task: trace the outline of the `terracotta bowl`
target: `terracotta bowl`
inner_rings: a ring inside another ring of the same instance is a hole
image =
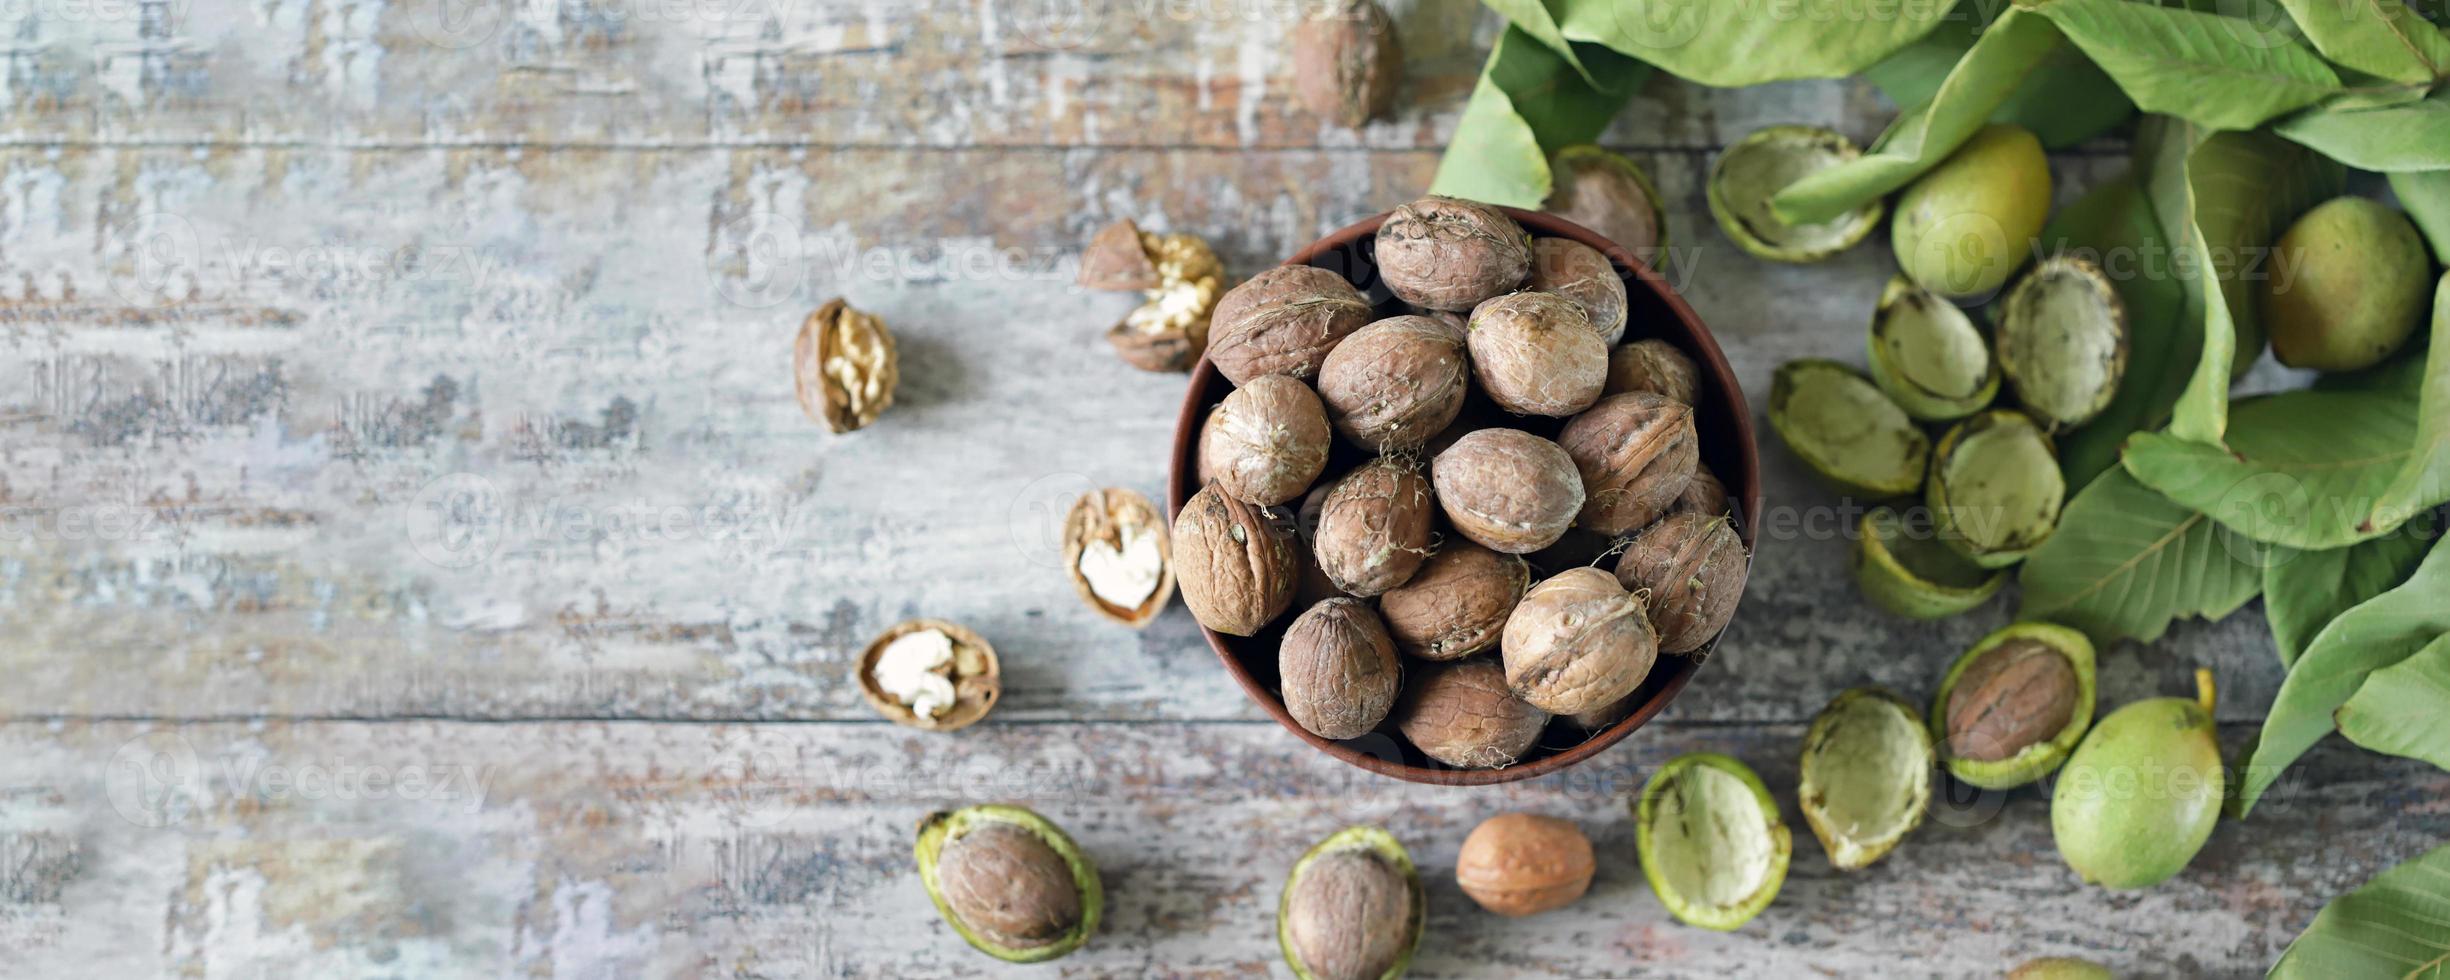
[[[1561,770],[1595,755],[1643,726],[1681,692],[1704,658],[1664,654],[1635,696],[1637,706],[1625,719],[1589,736],[1562,719],[1553,720],[1536,748],[1519,763],[1497,770],[1459,770],[1427,758],[1395,732],[1392,722],[1361,738],[1336,741],[1313,735],[1291,719],[1279,696],[1276,653],[1283,631],[1300,612],[1293,608],[1255,637],[1233,637],[1201,629],[1232,678],[1285,729],[1326,754],[1369,771],[1415,782],[1450,785],[1482,785],[1526,779]],[[1717,473],[1734,499],[1738,529],[1749,553],[1754,544],[1761,489],[1751,418],[1743,394],[1717,343],[1695,313],[1654,270],[1596,233],[1555,216],[1509,208],[1505,211],[1535,237],[1563,237],[1597,248],[1615,264],[1628,286],[1628,328],[1623,341],[1662,338],[1694,358],[1703,380],[1697,413],[1701,460]],[[1339,230],[1298,251],[1285,264],[1304,264],[1341,273],[1375,303],[1380,318],[1408,312],[1375,275],[1373,236],[1387,216],[1382,213]],[[1205,357],[1194,368],[1176,429],[1166,503],[1169,520],[1197,490],[1195,447],[1199,429],[1209,410],[1233,388]],[[1368,455],[1339,439],[1327,472],[1340,473]],[[1552,438],[1565,420],[1521,417],[1503,423]],[[1533,558],[1536,578],[1562,569]]]

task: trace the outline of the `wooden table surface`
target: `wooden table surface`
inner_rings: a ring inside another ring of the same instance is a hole
[[[1093,485],[1159,490],[1182,377],[1128,369],[1099,336],[1135,299],[1071,286],[1079,243],[1114,218],[1204,235],[1245,275],[1321,233],[1424,192],[1498,22],[1464,0],[1395,2],[1408,53],[1405,109],[1360,134],[1324,125],[1290,103],[1284,3],[1086,0],[746,3],[585,0],[525,4],[46,0],[17,9],[0,93],[0,975],[117,977],[972,976],[994,968],[935,918],[908,854],[915,820],[945,805],[1019,800],[1065,824],[1105,869],[1107,926],[1086,950],[1028,976],[1282,976],[1271,923],[1283,871],[1311,841],[1354,821],[1390,828],[1423,864],[1433,907],[1415,976],[1986,975],[2032,955],[2088,955],[2136,975],[2255,975],[2329,898],[2450,836],[2450,776],[2327,742],[2244,824],[2224,824],[2188,872],[2152,891],[2114,895],[2081,886],[2052,853],[2045,798],[2032,790],[1947,804],[1890,861],[1836,875],[1791,806],[1802,725],[1840,688],[1873,682],[1926,698],[1951,656],[2013,613],[2009,599],[1935,626],[1875,614],[1845,582],[1847,510],[1773,443],[1762,447],[1770,509],[1744,610],[1718,655],[1660,721],[1576,771],[1506,787],[1440,790],[1369,776],[1310,751],[1245,702],[1178,605],[1142,633],[1107,624],[1077,601],[1054,558],[1062,508]],[[1606,135],[1658,177],[1678,245],[1668,271],[1715,330],[1758,409],[1773,367],[1799,355],[1854,358],[1891,258],[1877,241],[1818,267],[1766,265],[1734,249],[1708,221],[1700,181],[1714,150],[1764,123],[1818,121],[1868,140],[1890,111],[1860,83],[1810,83],[1716,92],[1661,79]],[[1799,826],[1793,869],[1775,906],[1732,935],[1679,926],[1641,884],[1625,804],[1659,762],[1706,748],[1759,768]],[[1008,697],[987,723],[950,737],[889,726],[861,704],[846,671],[869,636],[915,614],[966,622],[1000,647]],[[1513,808],[1577,818],[1602,854],[1592,894],[1566,911],[1517,922],[1480,913],[1452,885],[1454,849],[1478,819]],[[837,293],[890,322],[903,351],[898,403],[873,429],[834,438],[801,417],[786,360],[799,317]],[[2182,691],[2197,665],[2219,673],[2230,745],[2249,739],[2280,671],[2254,610],[2104,653],[2104,703]],[[2063,194],[2123,167],[2124,146],[2108,142],[2054,159]]]

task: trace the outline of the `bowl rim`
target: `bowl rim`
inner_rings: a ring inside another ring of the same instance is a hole
[[[1496,769],[1431,768],[1371,754],[1352,745],[1314,735],[1294,720],[1278,696],[1252,675],[1228,645],[1232,640],[1202,625],[1199,631],[1241,690],[1287,731],[1319,751],[1357,768],[1415,783],[1456,786],[1489,785],[1529,779],[1560,771],[1589,759],[1640,729],[1677,697],[1721,637],[1693,655],[1660,655],[1674,672],[1663,687],[1624,718],[1579,743],[1525,763]],[[1742,510],[1736,525],[1749,562],[1755,550],[1761,503],[1758,449],[1748,400],[1714,336],[1681,295],[1652,267],[1625,248],[1567,219],[1541,212],[1497,206],[1534,237],[1566,238],[1596,249],[1628,274],[1629,284],[1647,288],[1670,311],[1689,342],[1677,346],[1693,358],[1708,382],[1707,390],[1719,393],[1735,421],[1731,435],[1738,471],[1720,474]],[[1166,515],[1170,524],[1193,492],[1198,423],[1209,406],[1223,394],[1210,394],[1227,382],[1204,353],[1191,372],[1177,421],[1165,496]],[[1303,265],[1372,236],[1391,215],[1391,211],[1370,216],[1329,233],[1295,252],[1279,265]]]

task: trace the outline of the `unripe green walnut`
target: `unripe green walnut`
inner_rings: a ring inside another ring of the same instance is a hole
[[[1922,287],[1949,297],[1981,297],[1998,289],[2023,264],[2046,221],[2051,200],[2051,177],[2040,143],[2032,133],[2014,125],[1996,124],[1984,128],[1908,189],[1898,201],[1892,226],[1892,243],[1902,272]]]
[[[2372,200],[2353,196],[2333,199],[2305,213],[2277,242],[2269,275],[2261,281],[2263,310],[2275,356],[2282,364],[2328,372],[2361,370],[2379,363],[2403,346],[2424,315],[2430,276],[2430,261],[2416,230],[2403,214]]]
[[[2198,699],[2158,698],[2128,704],[2104,718],[2077,749],[2057,779],[2052,798],[2052,829],[2060,854],[2083,880],[2114,890],[2145,888],[2169,879],[2185,867],[2208,839],[2218,818],[2226,783],[2212,712],[2214,691],[2209,670],[2197,671]]]

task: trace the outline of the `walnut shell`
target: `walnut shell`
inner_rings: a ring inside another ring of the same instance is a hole
[[[898,356],[894,341],[881,319],[852,308],[841,298],[834,298],[806,317],[794,345],[795,393],[805,414],[839,434],[871,425],[891,404],[898,381]]]
[[[1402,74],[1403,56],[1395,22],[1375,0],[1348,0],[1325,8],[1295,27],[1291,40],[1296,94],[1308,109],[1347,128],[1360,128],[1371,119],[1385,114],[1392,106]]]
[[[1595,871],[1595,855],[1589,839],[1571,821],[1530,813],[1508,813],[1489,818],[1473,830],[1463,844],[1457,857],[1456,878],[1461,889],[1485,909],[1504,916],[1521,917],[1555,909],[1572,903],[1587,891]]]
[[[1410,461],[1382,456],[1344,476],[1323,500],[1312,546],[1318,564],[1338,589],[1353,596],[1372,597],[1404,583],[1417,572],[1430,550],[1434,509],[1430,483]]]
[[[1157,288],[1159,282],[1159,274],[1155,263],[1143,244],[1142,232],[1130,218],[1124,218],[1109,224],[1096,233],[1082,255],[1076,283],[1084,288],[1100,290],[1141,290]]]
[[[1472,311],[1466,338],[1474,374],[1487,396],[1500,407],[1521,415],[1568,416],[1586,409],[1599,399],[1607,377],[1608,346],[1592,328],[1582,308],[1571,300],[1545,293],[1514,293],[1489,300]]]
[[[1335,272],[1308,266],[1278,266],[1263,271],[1224,294],[1212,311],[1208,357],[1225,377],[1239,386],[1258,376],[1280,374],[1303,379],[1313,377],[1330,351],[1350,334],[1366,325],[1373,315],[1369,302],[1347,281]]]
[[[1286,709],[1303,728],[1325,739],[1349,739],[1368,733],[1384,720],[1400,692],[1402,673],[1392,641],[1378,615],[1359,599],[1329,598],[1309,608],[1290,624],[1278,648],[1280,690]]]
[[[1193,235],[1139,233],[1139,250],[1152,264],[1154,279],[1148,289],[1147,300],[1109,330],[1105,337],[1123,359],[1139,369],[1155,372],[1188,371],[1206,349],[1212,311],[1222,292],[1222,264],[1205,241]]]
[[[1266,507],[1296,499],[1315,482],[1326,464],[1332,436],[1322,403],[1306,384],[1287,377],[1272,375],[1258,378],[1228,394],[1207,417],[1199,442],[1200,469],[1232,496]]]
[[[1726,517],[1689,509],[1668,516],[1633,538],[1615,566],[1618,581],[1627,589],[1642,594],[1663,652],[1685,654],[1701,649],[1727,625],[1744,590],[1750,564],[1741,540]]]
[[[1516,289],[1531,271],[1530,237],[1513,220],[1490,205],[1434,195],[1397,208],[1375,234],[1375,259],[1381,279],[1400,300],[1429,309],[1460,311],[1473,309],[1485,300]]]
[[[1575,522],[1579,526],[1606,536],[1620,535],[1646,526],[1671,509],[1686,488],[1698,463],[1697,440],[1690,407],[1653,393],[1635,392],[1608,397],[1568,423],[1559,434],[1558,444],[1575,463],[1587,496]]]
[[[1455,660],[1488,649],[1497,642],[1507,619],[1530,583],[1529,565],[1518,555],[1498,553],[1466,541],[1449,541],[1406,582],[1380,596],[1380,611],[1394,641],[1405,654],[1431,661]]]
[[[1382,980],[1403,975],[1418,943],[1426,916],[1426,903],[1416,869],[1398,842],[1376,828],[1347,828],[1312,849],[1296,865],[1285,886],[1278,916],[1278,939],[1288,964],[1301,980]]]
[[[2078,700],[2080,683],[2068,658],[2044,642],[2019,638],[1998,645],[1967,666],[1956,681],[1947,703],[1946,728],[1951,755],[1984,763],[2013,758],[2028,747],[2052,739],[2067,728]]]
[[[1628,593],[1613,576],[1596,568],[1582,567],[1567,570],[1532,587],[1511,615],[1500,639],[1506,678],[1515,695],[1545,711],[1569,715],[1603,708],[1633,693],[1650,672],[1659,647],[1642,600]]]
[[[944,843],[935,861],[937,895],[964,927],[999,946],[1019,950],[1052,945],[1073,932],[1084,919],[1084,902],[1069,861],[1038,834],[1018,824],[987,821]]]
[[[1635,391],[1645,391],[1659,394],[1689,406],[1697,403],[1700,381],[1698,366],[1686,355],[1664,340],[1646,339],[1615,347],[1610,353],[1604,395],[1612,395]]]
[[[1521,554],[1540,550],[1563,536],[1584,504],[1584,486],[1572,458],[1554,442],[1514,429],[1491,428],[1467,433],[1433,459],[1431,470],[1436,499],[1451,524],[1463,537],[1498,551]]]
[[[1170,531],[1177,588],[1194,617],[1206,627],[1222,634],[1251,636],[1287,609],[1300,576],[1300,547],[1291,530],[1273,519],[1266,510],[1234,498],[1211,483],[1183,504]]]
[[[1606,344],[1615,344],[1626,332],[1628,300],[1624,282],[1614,265],[1602,253],[1578,242],[1561,238],[1544,238],[1533,241],[1533,264],[1525,289],[1562,296],[1581,306],[1592,328]]]
[[[1487,657],[1424,666],[1415,676],[1393,715],[1399,731],[1429,758],[1458,768],[1500,768],[1514,763],[1533,748],[1548,720],[1548,714],[1515,696],[1506,686],[1504,669]]]
[[[1457,419],[1469,390],[1470,372],[1463,332],[1432,318],[1408,315],[1379,320],[1350,335],[1325,358],[1317,378],[1318,391],[1338,432],[1357,445],[1381,453],[1419,447]]]
[[[1677,512],[1692,511],[1712,516],[1731,516],[1736,508],[1730,491],[1707,465],[1697,463],[1693,476],[1670,510]]]
[[[1000,661],[993,647],[982,636],[958,624],[932,619],[913,619],[897,624],[875,637],[864,650],[854,673],[863,698],[881,715],[898,724],[929,731],[949,732],[969,726],[989,714],[1000,696]],[[945,711],[933,716],[922,715],[883,689],[874,672],[885,648],[898,638],[925,630],[941,632],[951,641],[953,659],[938,672],[952,682],[955,699]]]
[[[1645,263],[1656,264],[1655,255],[1668,238],[1657,192],[1648,175],[1629,159],[1596,146],[1582,145],[1560,149],[1551,162],[1553,187],[1544,209],[1597,232]]]
[[[1145,626],[1163,610],[1174,592],[1167,527],[1158,509],[1145,497],[1129,489],[1109,488],[1091,491],[1078,499],[1067,515],[1064,532],[1064,549],[1067,573],[1080,597],[1099,614],[1135,629]],[[1100,595],[1082,566],[1085,561],[1095,561],[1097,555],[1121,556],[1144,533],[1153,541],[1157,556],[1157,579],[1149,594],[1128,609]]]

